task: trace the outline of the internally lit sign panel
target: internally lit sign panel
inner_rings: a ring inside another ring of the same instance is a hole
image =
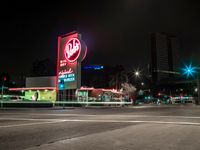
[[[70,62],[73,62],[77,60],[80,55],[81,49],[81,44],[78,38],[72,38],[66,43],[64,51],[66,60]]]
[[[87,50],[86,44],[81,40],[81,35],[76,32],[62,36],[58,37],[58,52],[57,71],[57,86],[58,90],[76,89],[81,87],[81,62],[84,58],[86,54]]]

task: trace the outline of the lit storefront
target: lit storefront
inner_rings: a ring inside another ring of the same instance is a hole
[[[23,96],[22,97],[27,100],[42,101],[48,100],[46,101],[55,101],[56,99],[56,77],[54,76],[51,77],[34,77],[26,78],[26,87],[22,88],[11,88],[8,90],[13,91],[20,91]]]
[[[94,101],[99,102],[110,102],[112,101],[119,102],[123,100],[123,96],[124,96],[122,92],[117,91],[114,89],[95,88],[81,87],[82,88],[78,89],[76,94],[78,102],[79,101],[91,101],[96,102]]]

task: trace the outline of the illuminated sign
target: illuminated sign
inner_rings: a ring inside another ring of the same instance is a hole
[[[59,82],[60,83],[62,79],[64,82],[70,82],[75,81],[75,74],[73,73],[71,74],[67,74],[60,76],[59,77],[58,83]]]
[[[65,57],[69,62],[73,62],[77,60],[80,55],[81,49],[81,45],[80,41],[76,38],[72,38],[66,43],[64,53],[65,53]]]
[[[82,39],[81,41],[81,36],[78,32],[74,32],[66,35],[60,36],[58,38],[58,49],[57,68],[57,88],[58,90],[62,90],[75,89],[80,88],[81,84],[81,62],[85,57],[87,52],[87,48],[85,43]]]
[[[69,74],[73,72],[72,68],[67,69],[69,70],[63,70],[58,73],[60,75],[58,76],[62,75]]]
[[[94,65],[90,65],[92,66],[84,66],[83,69],[86,70],[100,70],[104,69],[104,66]]]

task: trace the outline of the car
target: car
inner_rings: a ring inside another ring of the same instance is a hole
[[[191,103],[195,103],[194,97],[190,96],[189,97],[187,96],[177,96],[175,97],[171,97],[170,100],[172,104],[181,104],[179,103],[184,104]]]
[[[4,95],[3,98],[4,100],[11,101],[9,100],[13,101],[17,101],[22,100],[22,97],[17,95]]]

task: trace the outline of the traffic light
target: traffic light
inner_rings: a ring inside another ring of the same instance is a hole
[[[62,89],[64,88],[64,80],[62,78],[60,81],[59,87]]]
[[[3,78],[3,81],[7,81],[7,77],[5,75]]]
[[[9,77],[8,73],[1,73],[0,76],[0,82],[4,82],[4,83],[9,81],[10,79],[10,75]]]

